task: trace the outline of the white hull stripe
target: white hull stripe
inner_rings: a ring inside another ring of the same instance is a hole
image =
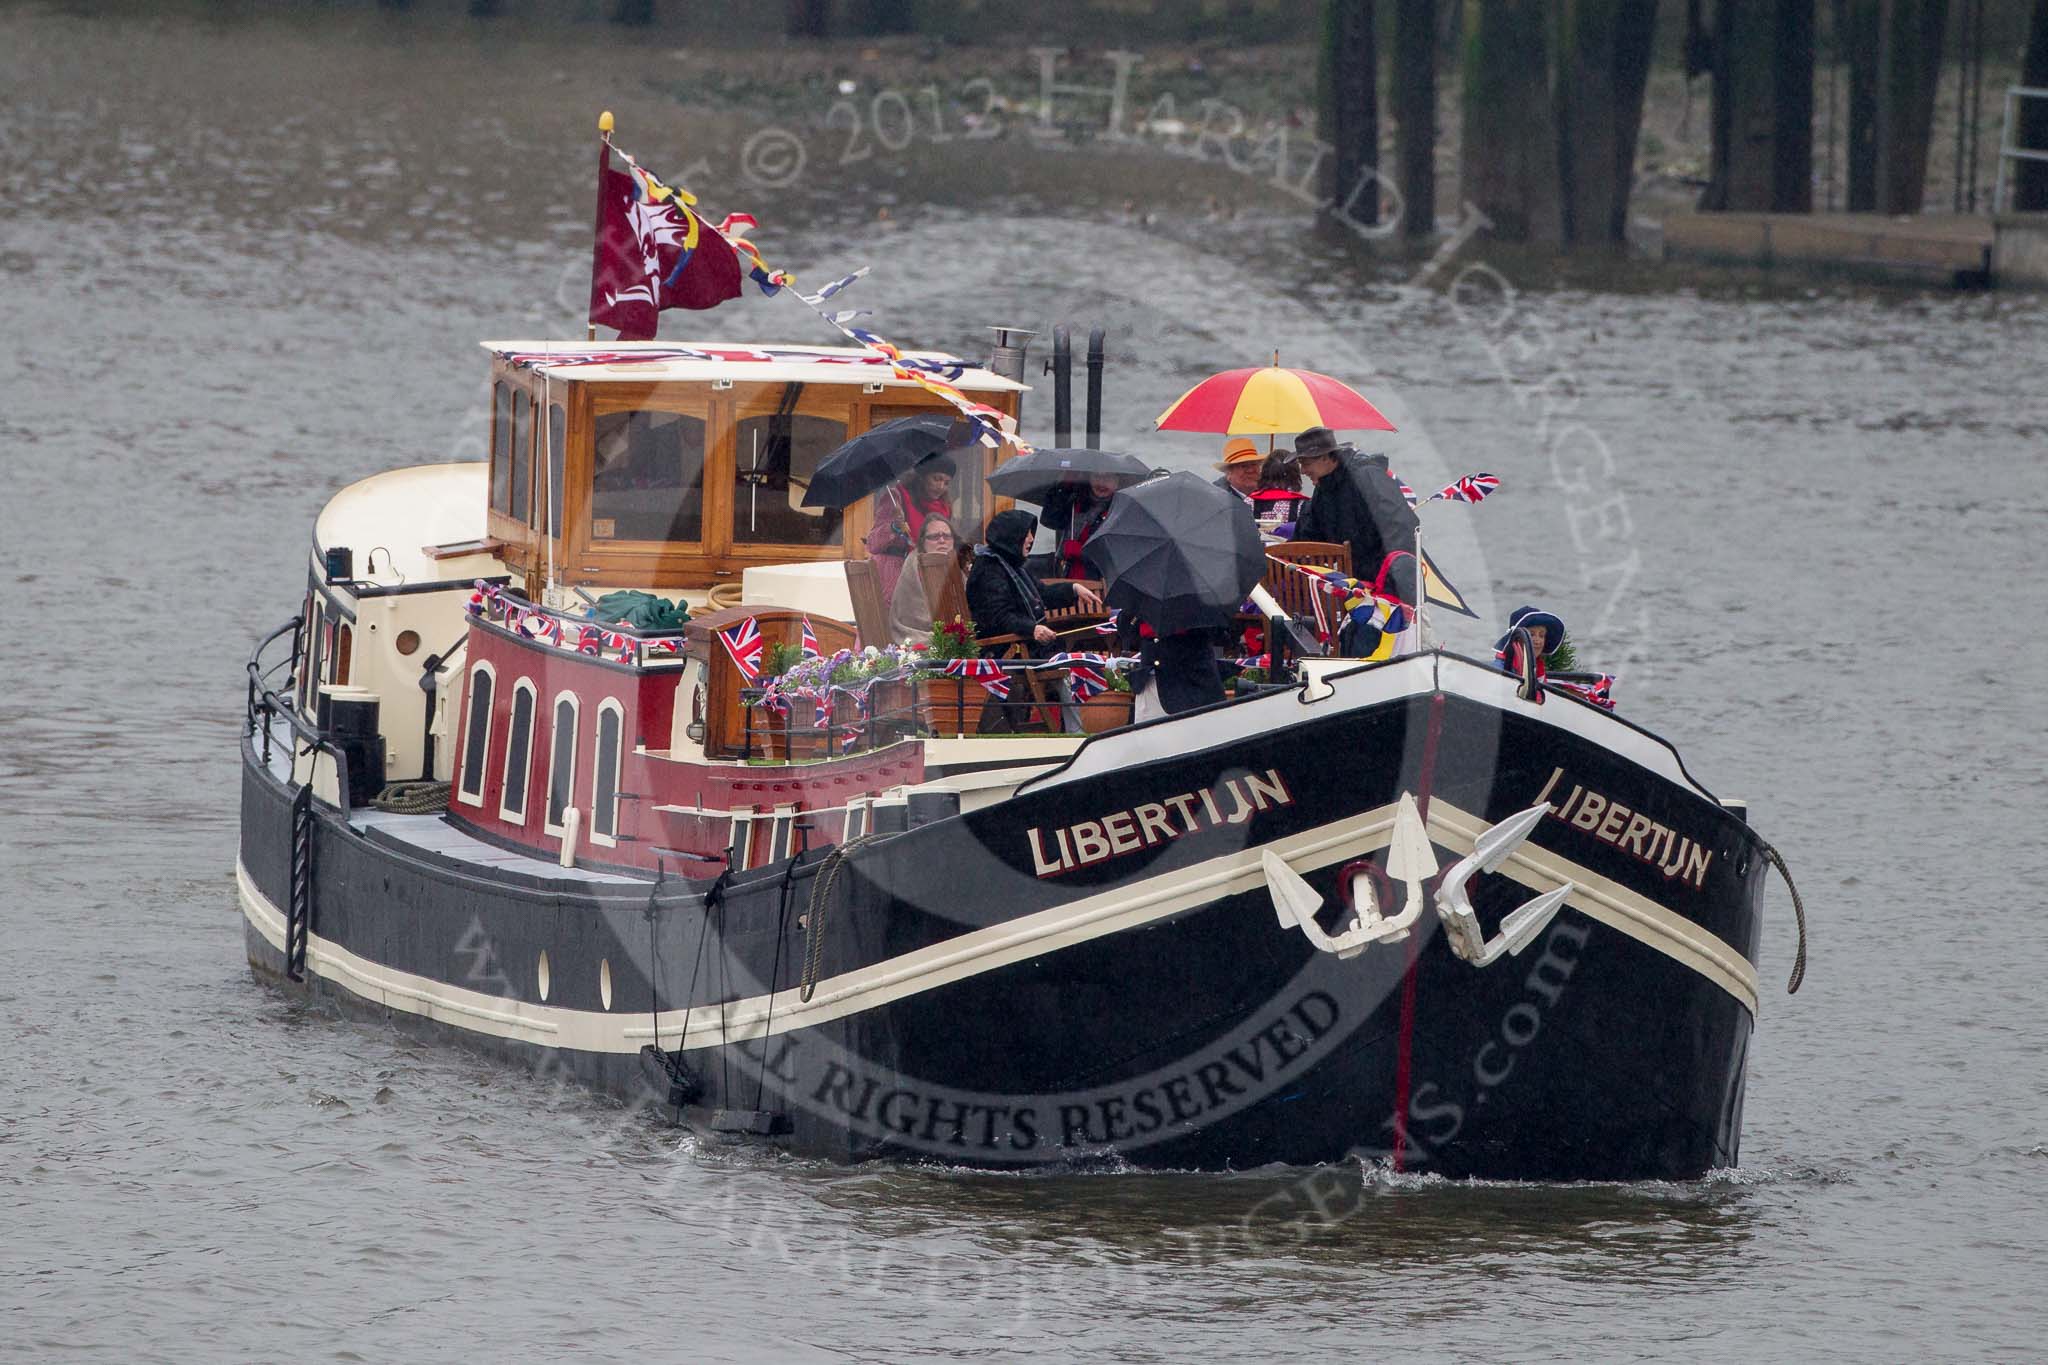
[[[704,1048],[812,1027],[1028,959],[1137,927],[1265,884],[1259,856],[1269,846],[1304,874],[1371,854],[1389,843],[1395,806],[1387,807],[965,934],[919,950],[825,979],[807,1004],[795,987],[714,1006],[664,1011],[656,1024],[646,1015],[575,1010],[513,999],[421,977],[368,961],[316,935],[308,938],[308,969],[373,1003],[501,1038],[590,1052],[628,1054],[657,1039],[666,1050]],[[1515,856],[1502,872],[1539,891],[1568,878],[1581,888],[1569,904],[1699,972],[1755,1011],[1755,970],[1718,938],[1635,893],[1540,849]],[[257,887],[238,861],[236,883],[246,918],[281,953],[285,916]],[[1431,802],[1431,835],[1446,847],[1467,849],[1483,822],[1441,801]]]
[[[1754,1015],[1760,1002],[1756,968],[1717,935],[1634,891],[1553,852],[1526,843],[1503,864],[1498,873],[1536,892],[1546,892],[1569,881],[1575,888],[1566,905],[1661,952],[1719,985]],[[1426,824],[1433,843],[1468,854],[1488,822],[1441,799],[1432,799]]]

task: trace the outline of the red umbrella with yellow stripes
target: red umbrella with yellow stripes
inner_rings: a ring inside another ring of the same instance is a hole
[[[1296,433],[1319,426],[1337,430],[1395,431],[1394,425],[1367,399],[1336,379],[1311,371],[1282,367],[1274,365],[1226,371],[1212,376],[1189,390],[1158,417],[1157,429],[1239,435]]]

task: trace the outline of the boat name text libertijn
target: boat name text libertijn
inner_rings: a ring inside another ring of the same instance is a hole
[[[1202,830],[1242,824],[1259,812],[1293,804],[1293,797],[1276,768],[1227,779],[1216,787],[1187,792],[1048,831],[1037,826],[1026,830],[1036,876],[1041,878],[1058,875],[1152,847]]]
[[[1550,817],[1566,823],[1657,869],[1667,879],[1677,879],[1697,889],[1702,888],[1714,855],[1697,841],[1651,819],[1621,803],[1576,783],[1567,798],[1553,807]],[[1564,769],[1557,767],[1536,800],[1545,802],[1560,784]]]

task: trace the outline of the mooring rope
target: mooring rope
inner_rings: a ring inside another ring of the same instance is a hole
[[[1766,856],[1784,881],[1792,897],[1798,936],[1794,966],[1787,987],[1787,994],[1796,994],[1802,984],[1807,964],[1807,935],[1803,904],[1782,855],[1766,841],[1762,846]]]
[[[373,798],[370,804],[376,809],[392,813],[407,814],[426,814],[447,810],[452,783],[444,781],[416,781],[390,783]]]
[[[852,852],[880,836],[868,834],[835,845],[826,856],[815,878],[804,921],[806,936],[805,957],[800,982],[800,1001],[808,1003],[814,995],[821,967],[826,912],[835,899],[838,879]]]

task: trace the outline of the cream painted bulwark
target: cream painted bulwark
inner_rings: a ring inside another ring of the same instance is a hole
[[[503,1038],[600,1052],[629,1053],[659,1035],[665,1045],[688,1050],[746,1041],[825,1023],[1041,955],[1145,925],[1219,899],[1265,888],[1262,854],[1271,848],[1296,872],[1307,873],[1370,855],[1390,842],[1396,807],[1388,805],[1368,814],[1301,832],[985,928],[822,980],[808,1002],[795,987],[733,1000],[722,1007],[664,1010],[656,1021],[645,1015],[612,1016],[496,997],[374,965],[315,935],[308,947],[308,969],[366,1000]],[[1570,882],[1576,887],[1567,905],[1664,954],[1721,987],[1754,1015],[1758,993],[1754,967],[1726,942],[1673,912],[1546,850],[1531,848],[1512,856],[1502,873],[1536,891]],[[237,863],[237,886],[246,918],[280,952],[285,919]],[[1432,841],[1467,852],[1482,820],[1435,800],[1427,821]]]

